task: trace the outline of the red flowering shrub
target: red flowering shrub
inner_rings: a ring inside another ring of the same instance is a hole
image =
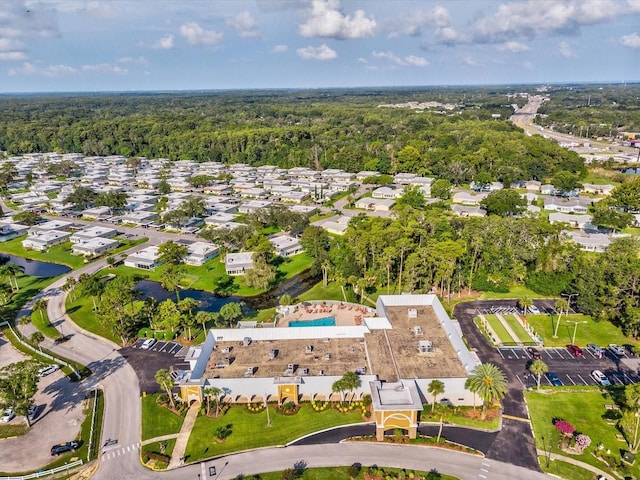
[[[572,424],[565,420],[557,420],[554,425],[560,432],[566,435],[573,435],[576,429],[575,428]]]

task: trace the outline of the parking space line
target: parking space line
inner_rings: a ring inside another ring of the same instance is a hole
[[[564,360],[565,359],[563,355],[562,354],[562,350],[558,349],[554,349],[554,351],[560,358]]]
[[[159,352],[164,352],[164,349],[173,343],[174,342],[170,342],[166,343],[162,348],[160,348]]]
[[[521,380],[519,375],[515,374],[517,375],[515,375],[518,380],[524,388],[526,388],[526,384]]]
[[[576,385],[575,381],[567,374],[565,374],[568,379],[570,380],[573,385]]]
[[[627,379],[629,385],[630,384],[634,383],[634,381],[625,373],[624,372],[623,377]]]
[[[516,359],[520,359],[520,356],[519,356],[517,351],[512,348],[510,350],[515,357]]]
[[[576,374],[584,384],[585,385],[589,385],[580,374]]]
[[[501,349],[499,349],[497,350],[500,355],[504,361],[505,358],[504,355],[502,353]]]
[[[160,341],[156,343],[155,348],[152,348],[152,351],[159,351],[165,344],[166,346],[166,342],[165,342]],[[161,345],[163,346],[160,346]]]
[[[180,348],[181,345],[179,344],[174,342],[174,345],[168,353],[173,353],[173,352],[176,348]]]
[[[546,353],[549,358],[551,359],[555,358],[551,355],[550,350],[552,349],[542,349],[542,352]]]

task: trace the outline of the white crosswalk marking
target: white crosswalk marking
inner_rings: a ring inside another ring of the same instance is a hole
[[[115,450],[111,450],[102,454],[102,460],[108,460],[113,459],[121,455],[138,452],[137,451],[140,446],[140,444],[138,441],[137,443],[129,445],[125,447],[121,447]]]

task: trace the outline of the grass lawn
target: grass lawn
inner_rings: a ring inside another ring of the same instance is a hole
[[[27,433],[28,429],[27,425],[23,422],[15,423],[11,424],[4,424],[0,425],[0,439],[21,436]]]
[[[345,466],[341,467],[329,467],[305,469],[301,476],[295,477],[304,480],[362,480],[367,469],[367,466],[362,466],[357,476],[352,476],[349,471],[350,467]],[[427,476],[428,472],[424,472],[412,470],[382,467],[377,467],[376,470],[381,473],[381,478],[387,478],[391,479],[400,478],[423,478]],[[260,473],[260,480],[280,480],[284,477],[283,472]],[[455,480],[458,478],[449,475],[441,474],[440,479],[445,480]],[[408,475],[412,472],[412,476]],[[249,479],[253,477],[245,477]]]
[[[558,318],[558,315],[548,315],[527,315],[527,319],[537,333],[542,336],[546,347],[562,347],[570,343],[574,332],[574,324],[567,321],[586,322],[577,325],[575,343],[580,346],[584,346],[588,343],[593,343],[604,345],[611,343],[640,345],[640,343],[625,336],[617,327],[606,321],[594,321],[590,316],[579,314],[563,315],[558,328],[558,338],[553,338],[553,329]]]
[[[447,407],[437,402],[432,414],[432,404],[424,404],[423,410],[420,414],[420,422],[429,422],[440,423],[441,414],[444,422],[461,426],[465,426],[485,430],[493,430],[498,429],[500,413],[497,409],[487,409],[487,420],[483,421],[479,419],[481,410],[481,406],[474,407]]]
[[[558,460],[550,460],[548,468],[545,457],[538,457],[541,468],[544,472],[554,475],[559,478],[568,479],[585,479],[594,478],[594,474],[592,472],[572,464]]]
[[[46,337],[52,339],[56,339],[61,337],[60,333],[49,321],[47,313],[43,310],[44,311],[32,312],[31,319],[32,324]]]
[[[161,448],[160,441],[141,446],[141,452],[144,453],[149,452],[162,453]],[[166,449],[164,455],[171,456],[176,443],[176,439],[171,439],[161,442],[166,444]]]
[[[480,300],[519,299],[524,297],[528,297],[533,299],[538,298],[554,298],[552,297],[546,297],[535,292],[531,290],[524,286],[514,286],[510,288],[509,292],[504,293],[494,292],[484,292],[479,298]]]
[[[487,321],[494,331],[498,337],[498,340],[503,343],[512,343],[515,341],[507,331],[503,324],[495,315],[487,314],[485,317]]]
[[[336,426],[361,422],[360,411],[343,414],[332,408],[320,413],[313,411],[309,405],[303,405],[295,415],[284,415],[273,406],[269,406],[271,423],[271,427],[267,426],[266,412],[258,413],[251,413],[245,408],[241,406],[233,406],[222,416],[218,418],[211,418],[204,416],[198,417],[191,433],[185,453],[189,462],[237,451],[276,445],[283,445],[306,434]],[[231,425],[232,433],[223,443],[217,443],[214,433],[217,427]]]
[[[97,318],[93,310],[93,302],[90,296],[78,296],[73,302],[68,294],[66,301],[66,307],[67,313],[74,322],[80,327],[88,331],[112,341],[118,345],[122,341],[113,333],[112,329],[100,322]]]
[[[504,319],[509,326],[520,339],[521,341],[534,343],[535,341],[527,332],[520,322],[512,315],[503,315]]]
[[[344,300],[341,289],[337,282],[330,282],[325,288],[320,281],[319,283],[298,297],[297,302],[316,300],[331,300],[340,301]]]
[[[525,395],[535,436],[537,448],[544,451],[545,447],[553,453],[571,457],[606,470],[604,463],[594,457],[591,453],[596,451],[596,447],[600,442],[604,446],[603,451],[610,450],[613,457],[620,458],[620,451],[628,448],[626,442],[617,440],[615,436],[620,434],[615,425],[607,423],[603,418],[606,412],[605,405],[615,403],[609,394],[600,392],[597,387],[585,388],[573,392],[544,390],[543,394],[535,391],[525,391]],[[552,424],[553,418],[561,418],[570,422],[578,432],[588,435],[591,439],[591,445],[585,449],[582,455],[570,454],[559,449],[558,444],[562,434]],[[631,472],[637,477],[640,473],[640,466],[637,461]],[[541,442],[544,436],[546,446]],[[582,477],[564,477],[568,478],[584,478]]]
[[[78,269],[84,265],[84,256],[71,255],[71,242],[67,242],[50,248],[47,252],[42,252],[26,249],[22,246],[22,242],[27,236],[23,236],[9,241],[0,243],[0,252],[30,259],[67,265],[73,269]]]
[[[147,395],[142,398],[142,441],[160,436],[171,434],[179,432],[183,422],[183,418],[164,407],[157,405],[156,400],[159,395]]]
[[[36,277],[20,274],[17,278],[19,290],[11,295],[11,298],[8,304],[3,305],[2,316],[6,318],[15,318],[23,305],[34,296],[49,285],[55,281],[55,278]]]

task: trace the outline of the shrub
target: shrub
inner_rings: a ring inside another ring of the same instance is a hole
[[[367,407],[372,404],[372,399],[370,395],[364,395],[362,398],[362,404],[366,407]]]
[[[170,458],[169,456],[154,452],[146,452],[145,457],[147,457],[147,461],[149,460],[153,460],[157,462],[163,462],[167,464],[169,463]]]
[[[554,424],[555,428],[562,433],[566,435],[571,435],[575,432],[575,428],[572,424],[565,420],[557,420]]]
[[[591,445],[591,441],[590,437],[584,434],[579,434],[575,436],[576,445],[583,449]]]

